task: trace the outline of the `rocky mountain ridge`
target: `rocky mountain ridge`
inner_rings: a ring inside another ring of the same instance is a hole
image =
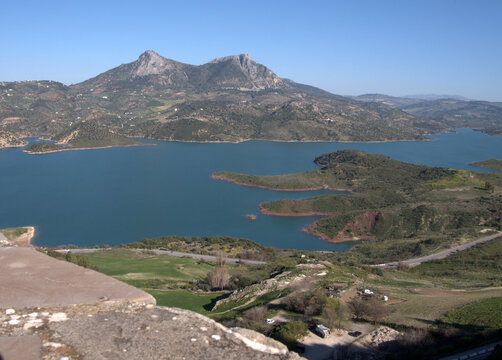
[[[367,102],[332,94],[320,89],[281,78],[265,66],[256,62],[247,54],[236,55],[218,58],[201,65],[192,65],[165,58],[149,49],[131,63],[123,64],[81,83],[69,86],[50,81],[40,81],[0,83],[0,128],[10,131],[19,136],[45,134],[52,137],[83,121],[92,121],[100,128],[106,128],[117,134],[166,140],[193,141],[240,141],[250,139],[293,141],[379,141],[423,139],[423,134],[443,131],[447,128],[439,121],[425,119],[377,102]]]

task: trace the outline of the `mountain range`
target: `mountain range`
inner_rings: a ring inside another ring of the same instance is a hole
[[[105,128],[112,133],[123,136],[185,141],[240,141],[250,139],[293,141],[378,141],[423,139],[424,134],[443,131],[456,125],[456,119],[427,108],[426,103],[436,107],[436,101],[442,106],[444,100],[426,101],[419,99],[395,98],[382,96],[342,97],[312,86],[297,83],[288,79],[281,78],[265,66],[254,61],[246,54],[218,58],[202,65],[192,65],[165,58],[148,49],[136,61],[121,65],[83,82],[69,86],[53,81],[0,82],[0,128],[19,137],[37,135],[57,138],[59,133],[77,128],[86,122],[94,122],[96,129]],[[490,127],[497,127],[502,123],[495,113],[502,110],[496,103],[481,102],[494,110],[488,114]],[[447,100],[463,103],[473,103],[459,100]],[[464,119],[462,123],[470,123]]]

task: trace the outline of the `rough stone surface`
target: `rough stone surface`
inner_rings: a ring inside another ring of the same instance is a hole
[[[145,303],[155,303],[155,299],[150,295],[140,290],[107,276],[92,270],[86,269],[64,261],[57,260],[37,251],[33,248],[9,247],[0,249],[0,308],[19,308],[58,305],[89,304],[106,301],[110,302],[127,300]]]
[[[0,359],[5,360],[35,360],[40,358],[41,354],[42,340],[36,335],[26,335],[28,336],[10,337],[0,337]]]
[[[71,346],[84,359],[201,359],[207,360],[214,359],[293,359],[298,357],[286,350],[279,354],[272,354],[255,350],[247,345],[240,336],[236,336],[235,332],[201,315],[179,309],[163,308],[158,307],[152,310],[144,309],[137,311],[117,311],[98,313],[91,317],[83,316],[58,323],[52,323],[48,326],[62,342]]]

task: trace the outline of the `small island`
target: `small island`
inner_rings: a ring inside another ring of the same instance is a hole
[[[469,165],[481,167],[495,170],[502,171],[502,160],[498,159],[492,159],[488,160],[478,162],[470,163],[469,164]]]

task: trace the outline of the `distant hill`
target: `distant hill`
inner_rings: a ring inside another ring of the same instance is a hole
[[[426,100],[412,97],[396,97],[380,94],[366,94],[352,97],[353,99],[361,101],[381,103],[394,108],[398,108],[421,119],[426,119],[427,124],[432,125],[428,120],[433,120],[443,128],[451,128],[466,127],[478,129],[490,135],[495,135],[502,136],[502,103],[496,102],[478,101],[470,100],[466,101],[464,97],[443,95],[448,98],[434,99],[442,95],[425,95],[421,97]]]
[[[502,103],[481,101],[466,101],[450,99],[441,99],[443,100],[426,101],[401,107],[403,110],[413,115],[435,120],[443,124],[448,127],[463,127],[478,128],[489,134],[502,130]]]
[[[353,100],[368,102],[374,102],[381,103],[388,106],[395,108],[399,108],[407,106],[418,103],[423,102],[423,100],[403,97],[396,97],[388,95],[380,94],[374,93],[376,94],[365,94],[357,96],[352,96]]]
[[[430,101],[444,99],[449,99],[465,101],[471,101],[473,100],[459,95],[448,95],[428,94],[422,94],[420,95],[410,95],[402,96],[402,98],[407,98],[423,100]]]
[[[399,109],[376,103],[370,103],[332,94],[326,91],[279,77],[265,66],[257,63],[246,54],[218,58],[199,66],[186,64],[165,58],[150,50],[139,56],[137,60],[117,67],[81,83],[69,86],[49,81],[40,81],[0,83],[0,126],[19,134],[27,135],[42,134],[54,136],[83,121],[95,121],[99,126],[121,135],[185,141],[239,141],[247,139],[259,139],[295,141],[321,140],[332,141],[377,141],[422,139],[424,134],[444,130],[437,121],[426,121]]]

